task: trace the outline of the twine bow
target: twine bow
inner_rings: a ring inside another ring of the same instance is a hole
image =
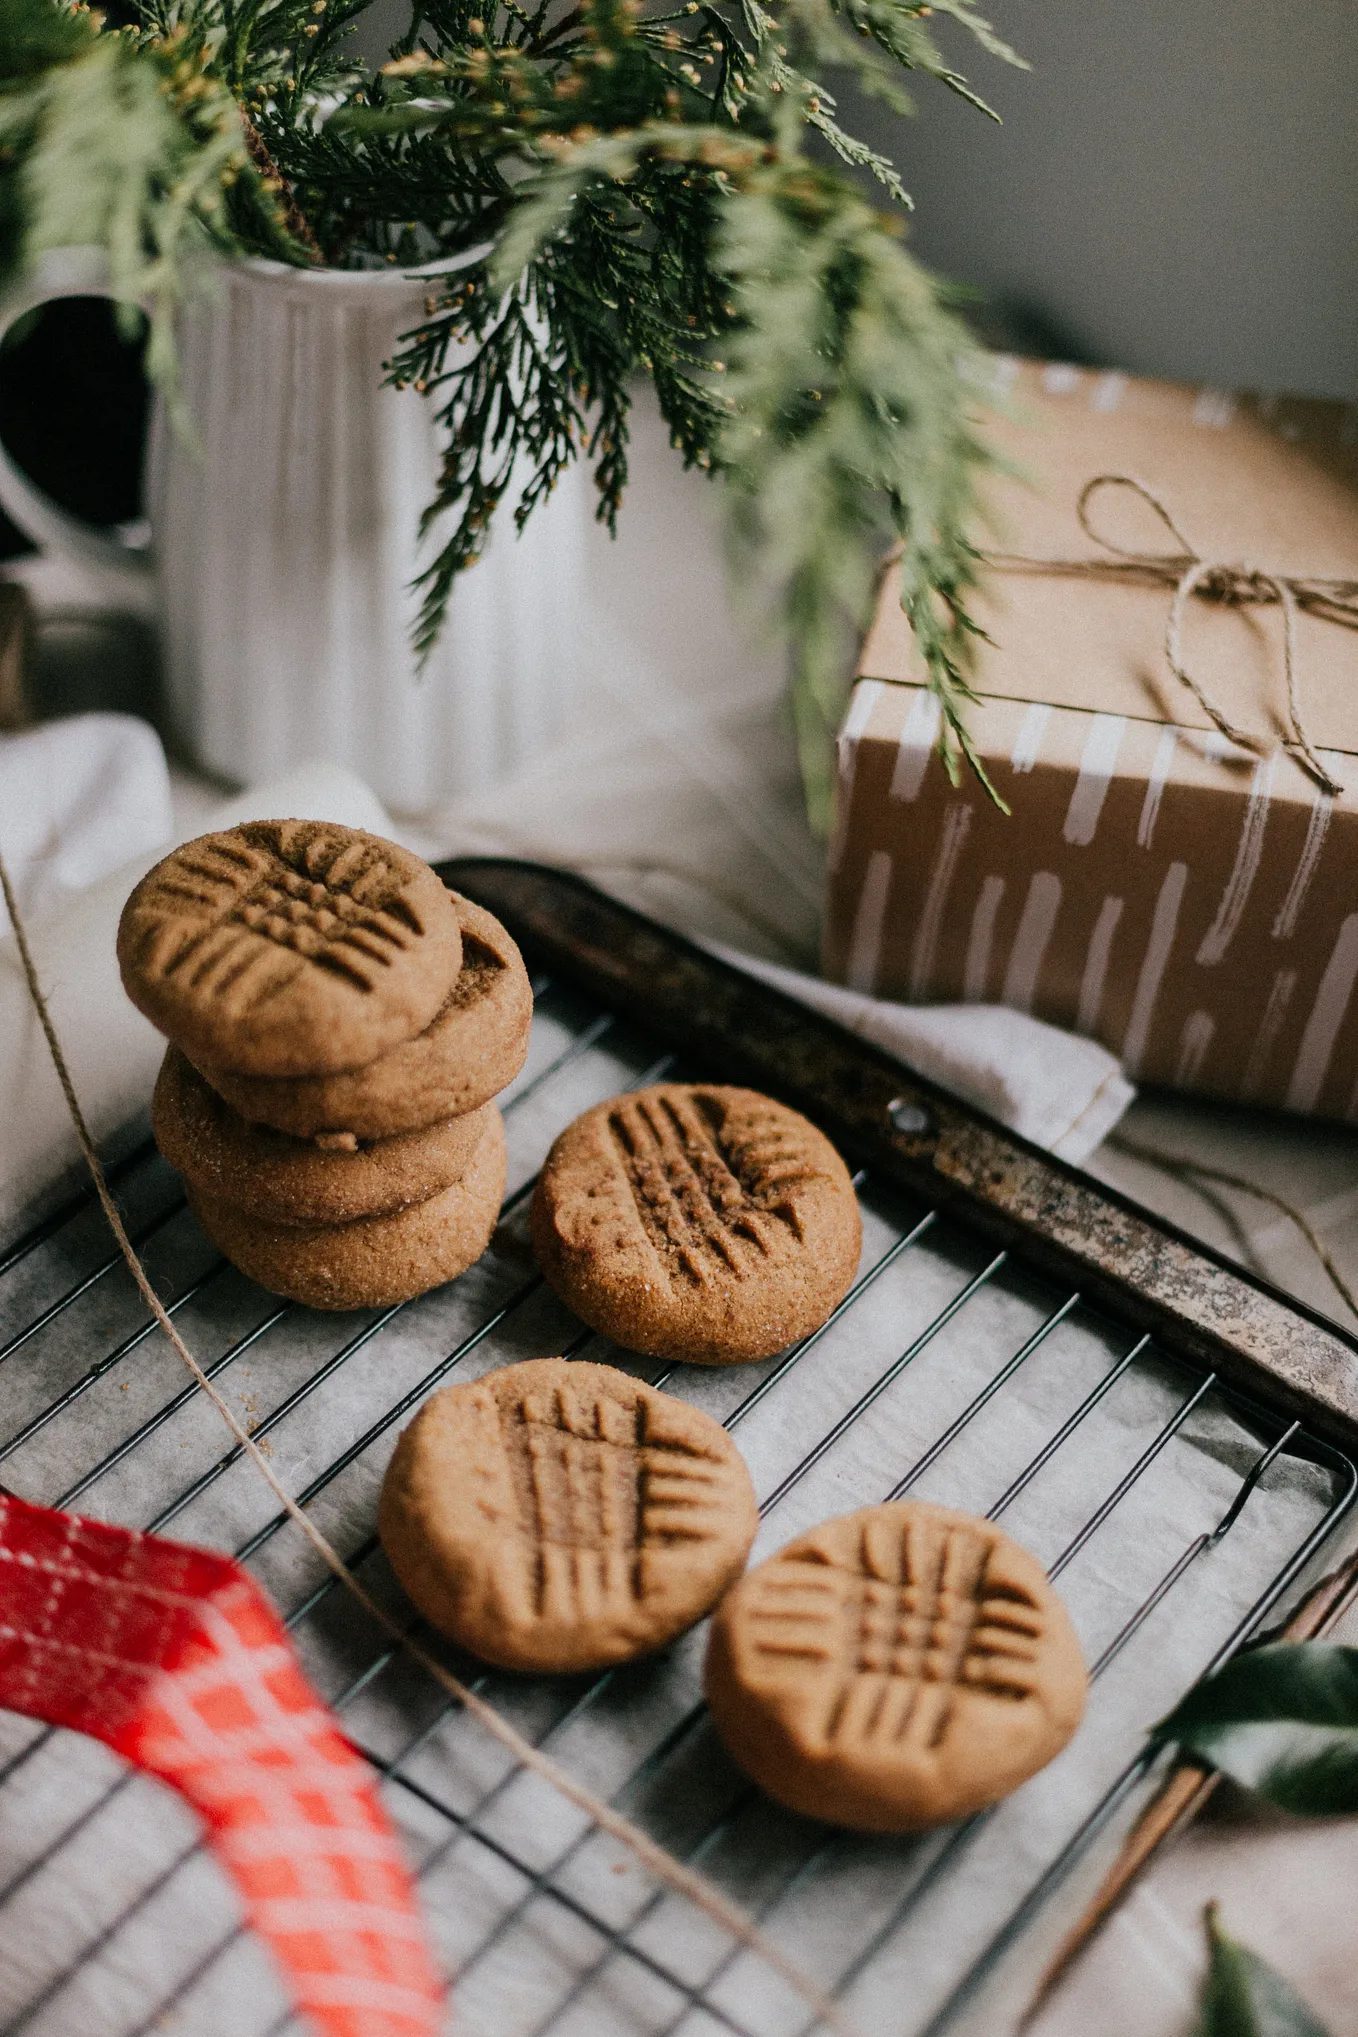
[[[1276,603],[1282,608],[1284,674],[1292,739],[1284,746],[1297,754],[1304,767],[1324,792],[1336,798],[1344,789],[1320,761],[1304,725],[1300,703],[1295,621],[1299,610],[1351,628],[1358,628],[1358,580],[1291,575],[1250,564],[1204,559],[1193,548],[1162,499],[1142,481],[1130,475],[1107,473],[1092,477],[1079,493],[1077,513],[1082,530],[1111,558],[1067,560],[1004,554],[990,554],[990,563],[1004,568],[1079,576],[1108,575],[1172,588],[1165,634],[1166,662],[1216,727],[1230,741],[1256,755],[1268,754],[1268,743],[1236,727],[1185,665],[1181,641],[1187,604],[1194,595],[1238,605]],[[1108,487],[1128,487],[1154,511],[1180,548],[1176,553],[1138,553],[1099,532],[1090,519],[1090,505],[1096,493]]]

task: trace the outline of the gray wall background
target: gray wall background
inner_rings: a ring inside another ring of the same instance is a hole
[[[997,64],[941,23],[939,37],[1005,123],[997,128],[926,80],[916,93],[917,118],[905,123],[871,105],[853,109],[865,132],[896,155],[918,208],[911,243],[927,264],[1021,308],[1049,349],[1139,372],[1243,386],[1358,398],[1358,4],[1353,0],[993,0],[984,10],[1033,67],[1026,75]]]

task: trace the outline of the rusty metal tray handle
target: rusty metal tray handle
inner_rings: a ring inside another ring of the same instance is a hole
[[[537,958],[686,1051],[807,1111],[852,1154],[1006,1245],[1022,1243],[1030,1261],[1059,1277],[1073,1279],[1090,1298],[1154,1334],[1163,1346],[1287,1410],[1337,1442],[1358,1438],[1358,1338],[1091,1177],[1010,1132],[834,1023],[609,897],[576,875],[523,861],[467,857],[437,865],[446,882],[494,911]]]

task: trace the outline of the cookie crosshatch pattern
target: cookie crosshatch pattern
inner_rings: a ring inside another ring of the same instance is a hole
[[[1342,1451],[1158,1344],[1147,1324],[1099,1311],[1025,1247],[972,1228],[965,1200],[936,1207],[875,1170],[856,1176],[863,1246],[842,1301],[822,1328],[747,1366],[695,1366],[639,1357],[589,1330],[541,1277],[526,1235],[532,1185],[555,1138],[581,1112],[653,1083],[735,1079],[737,1070],[683,1060],[634,1007],[632,1018],[524,944],[538,999],[526,1063],[504,1097],[507,1193],[492,1247],[461,1279],[414,1302],[329,1318],[265,1295],[215,1253],[150,1144],[131,1147],[113,1175],[132,1235],[176,1323],[286,1482],[369,1588],[527,1737],[748,1909],[872,2037],[1002,2028],[989,1987],[1012,2010],[1101,1866],[1084,1849],[1136,1815],[1148,1768],[1144,1734],[1193,1680],[1261,1624],[1352,1498],[1358,1479]],[[378,1493],[399,1437],[442,1387],[493,1382],[511,1364],[547,1360],[618,1368],[709,1420],[746,1463],[760,1512],[754,1564],[835,1516],[904,1496],[993,1517],[1056,1581],[1093,1677],[1085,1720],[1058,1759],[1001,1804],[928,1834],[863,1838],[783,1811],[722,1750],[701,1697],[705,1626],[643,1660],[577,1676],[498,1671],[433,1632],[398,1585],[377,1543]],[[353,1611],[150,1325],[98,1216],[81,1202],[0,1253],[0,1481],[26,1498],[238,1554],[282,1613],[309,1674],[376,1775],[415,1872],[460,2037],[808,2037],[809,2011],[756,1958],[656,1882],[588,1820],[510,1758]],[[300,2036],[273,1975],[175,1806],[87,1744],[0,1715],[0,2026],[15,2037]],[[523,932],[503,865],[461,865],[448,875]],[[598,947],[581,946],[596,985],[633,933],[597,898]],[[539,872],[532,879],[558,925],[569,917],[566,884]],[[645,928],[650,980],[667,967],[669,936]]]
[[[666,1083],[650,1086],[585,1113],[554,1141],[535,1194],[531,1222],[534,1246],[547,1277],[585,1321],[629,1348],[672,1359],[715,1364],[762,1359],[818,1326],[846,1291],[858,1261],[862,1227],[847,1169],[830,1141],[800,1114],[756,1091],[722,1085]]]
[[[386,1139],[481,1107],[511,1081],[524,1063],[532,1014],[532,992],[518,948],[494,916],[454,893],[453,904],[461,932],[461,965],[442,1005],[424,1030],[361,1068],[324,1075],[286,1079],[248,1076],[213,1064],[204,1068],[213,1087],[243,1118],[296,1136],[343,1135],[359,1140]]]
[[[277,876],[262,874],[225,916],[224,926],[240,925],[278,945],[352,977],[363,988],[369,987],[376,973],[371,964],[389,969],[398,954],[405,952],[424,930],[391,884],[386,866],[364,873],[370,882],[343,889],[345,870],[337,858],[327,881],[319,881],[293,869]],[[395,891],[386,904],[368,903],[357,894],[364,889],[378,895]],[[229,969],[231,961],[224,954],[222,964]],[[377,886],[370,883],[374,873],[380,878]]]
[[[134,1003],[189,1054],[257,1075],[280,1076],[357,1068],[423,1030],[444,1002],[461,963],[461,934],[452,898],[425,864],[400,846],[325,823],[281,820],[254,823],[187,843],[157,864],[135,889],[122,916],[117,947],[124,984]]]
[[[856,1731],[935,1746],[945,1737],[959,1686],[971,1686],[1003,1701],[1032,1695],[1044,1618],[1035,1596],[1010,1579],[998,1585],[988,1573],[992,1544],[965,1523],[940,1524],[918,1516],[897,1521],[869,1517],[856,1520],[857,1548],[844,1552],[823,1535],[773,1563],[751,1608],[759,1654],[842,1662],[844,1672],[824,1724],[827,1737],[852,1737]],[[859,1688],[864,1678],[882,1679],[880,1687]]]
[[[379,1521],[386,1554],[416,1603],[442,1630],[480,1656],[505,1666],[554,1673],[625,1661],[671,1641],[705,1613],[742,1569],[758,1523],[754,1496],[742,1458],[719,1424],[679,1400],[592,1362],[547,1360],[508,1366],[473,1386],[451,1387],[433,1399],[399,1444],[386,1478]]]
[[[853,1512],[796,1540],[747,1577],[718,1612],[707,1673],[708,1698],[726,1743],[775,1797],[794,1807],[869,1830],[907,1830],[949,1821],[996,1800],[1054,1757],[1073,1733],[1084,1708],[1086,1670],[1064,1610],[1034,1560],[996,1529],[935,1507],[899,1503]]]
[[[618,1102],[608,1113],[607,1124],[636,1212],[653,1247],[662,1255],[675,1257],[692,1280],[701,1283],[749,1271],[749,1256],[739,1249],[746,1243],[764,1260],[775,1256],[781,1243],[779,1225],[800,1245],[804,1232],[792,1190],[815,1177],[814,1159],[786,1112],[765,1099],[733,1125],[715,1092],[668,1085]]]

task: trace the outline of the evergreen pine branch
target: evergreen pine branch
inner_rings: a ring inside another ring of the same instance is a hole
[[[1030,65],[995,30],[990,22],[979,14],[971,0],[929,0],[929,4],[920,6],[915,10],[922,16],[930,15],[952,18],[968,31],[986,53],[1011,66],[1026,70]],[[936,73],[948,83],[956,74],[940,72]]]
[[[730,280],[740,322],[727,349],[728,420],[718,452],[728,480],[732,547],[748,578],[775,592],[792,648],[794,720],[810,812],[822,827],[829,816],[831,740],[843,703],[846,657],[871,614],[881,555],[894,538],[899,548],[902,597],[929,685],[940,699],[950,768],[960,750],[980,768],[966,736],[967,674],[978,631],[966,604],[977,579],[978,556],[967,534],[977,516],[977,479],[990,462],[973,414],[976,405],[961,366],[972,349],[968,334],[883,218],[838,177],[789,161],[762,165],[732,190],[714,258]]]
[[[45,0],[3,0],[0,47],[0,176],[5,186],[3,211],[11,226],[4,249],[6,280],[50,250],[71,245],[100,245],[108,252],[110,288],[126,320],[149,313],[148,363],[151,375],[167,383],[173,380],[173,316],[176,305],[198,285],[211,244],[228,244],[225,192],[248,168],[237,110],[229,95],[205,76],[198,57],[182,36],[166,42],[145,62],[130,35],[102,33],[89,14],[62,13]],[[41,71],[24,64],[10,26],[15,12],[25,15],[28,48],[45,33],[54,59]],[[54,35],[49,17],[58,15],[61,31]]]
[[[431,396],[449,443],[438,494],[425,519],[427,531],[448,514],[456,520],[425,577],[419,641],[425,651],[435,641],[456,575],[480,553],[487,525],[506,492],[515,492],[515,526],[521,528],[577,455],[592,461],[602,522],[612,528],[625,484],[631,373],[640,368],[650,371],[674,441],[686,462],[707,465],[723,412],[707,386],[705,343],[726,315],[708,269],[692,256],[709,239],[705,190],[690,177],[679,130],[661,126],[641,137],[596,138],[546,170],[532,204],[520,203],[490,265],[482,262],[456,276],[394,368]],[[670,149],[622,192],[600,171],[635,172],[658,136]],[[569,212],[571,234],[553,242],[553,229]],[[701,129],[702,143],[730,141]]]
[[[0,264],[14,268],[61,241],[93,240],[107,247],[122,300],[152,306],[152,371],[171,372],[171,313],[210,251],[271,254],[294,263],[448,265],[389,366],[391,380],[426,394],[447,448],[423,531],[438,547],[421,580],[420,653],[435,641],[457,575],[481,553],[492,518],[510,514],[521,529],[577,458],[593,466],[600,519],[612,529],[625,486],[632,378],[648,375],[681,459],[724,474],[734,557],[777,604],[794,649],[793,710],[811,804],[824,817],[829,743],[854,633],[868,617],[882,550],[898,544],[903,601],[927,675],[942,704],[948,765],[973,756],[966,737],[977,478],[986,463],[964,367],[969,342],[942,294],[900,245],[897,215],[879,213],[848,178],[806,156],[807,131],[908,206],[895,165],[845,129],[823,75],[848,72],[863,89],[906,111],[902,74],[913,69],[982,104],[935,44],[926,17],[945,15],[994,57],[1018,62],[969,0],[681,0],[582,0],[551,17],[546,0],[419,0],[406,33],[374,77],[354,61],[349,32],[370,0],[135,0],[140,30],[110,33],[66,0],[0,0]]]
[[[866,39],[887,59],[888,67],[896,66],[930,76],[989,117],[997,117],[957,70],[945,60],[925,22],[931,14],[944,13],[966,28],[989,54],[1017,68],[1028,68],[1022,59],[996,35],[988,22],[965,0],[948,0],[948,4],[921,6],[910,0],[827,0],[858,37]],[[838,60],[852,61],[847,55]]]
[[[720,194],[712,264],[731,290],[722,397],[689,378],[708,406],[692,457],[719,465],[726,477],[733,551],[748,578],[776,594],[793,651],[793,715],[810,811],[818,825],[828,819],[830,740],[843,704],[845,654],[871,613],[880,556],[894,538],[900,547],[902,597],[929,682],[941,702],[950,769],[961,751],[980,770],[966,734],[967,671],[977,629],[966,607],[979,559],[966,533],[976,514],[975,480],[987,461],[959,365],[970,349],[968,335],[883,218],[840,178],[811,164],[800,150],[795,108],[770,113],[776,141],[765,145],[714,129],[656,124],[626,135],[598,136],[562,150],[526,194],[500,241],[488,278],[492,290],[516,294],[547,251],[567,244],[580,265],[579,213],[601,183],[624,185],[631,203],[644,176],[662,167],[706,170]]]

